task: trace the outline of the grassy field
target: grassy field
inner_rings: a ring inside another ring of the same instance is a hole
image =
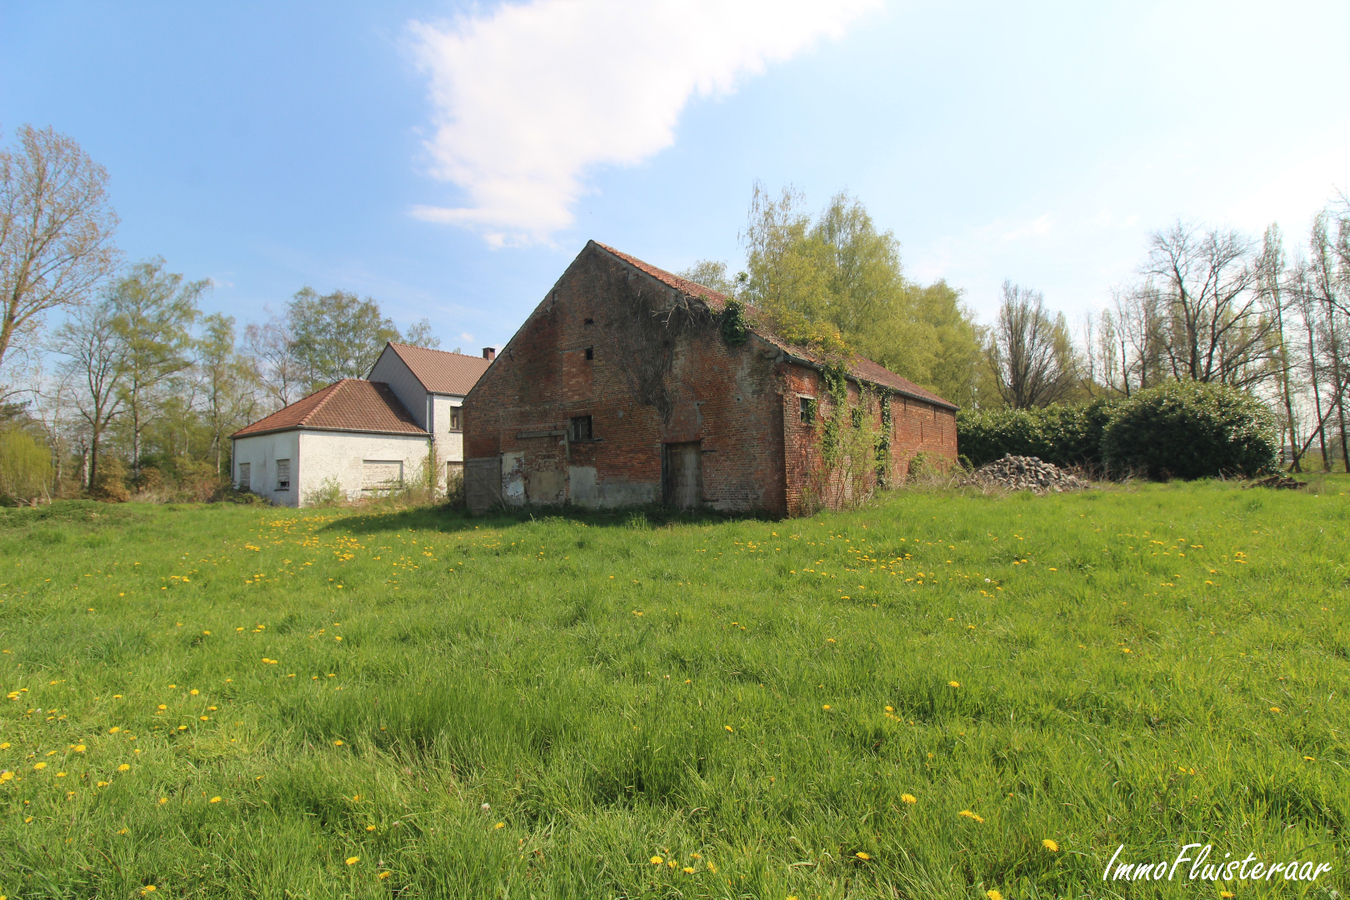
[[[932,898],[1332,896],[1350,886],[1350,480],[1324,478],[1309,492],[1277,492],[1216,483],[1132,487],[1042,498],[916,491],[897,493],[865,511],[793,521],[660,520],[655,514],[471,519],[441,511],[366,512],[79,504],[0,512],[0,695],[0,891],[8,897],[595,897]],[[1213,844],[1214,857],[1333,865],[1314,882],[1189,881],[1184,864],[1170,881],[1102,881],[1108,864],[1169,862],[1184,843]]]

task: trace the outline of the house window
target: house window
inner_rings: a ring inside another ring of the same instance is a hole
[[[238,474],[237,485],[238,489],[246,491],[251,489],[251,463],[240,463],[238,467]]]
[[[291,480],[290,459],[278,459],[276,462],[277,482],[277,491],[289,490]]]
[[[585,360],[594,360],[594,351],[593,347],[589,347],[585,349]]]
[[[450,430],[461,430],[461,407],[453,406],[450,411]]]
[[[571,417],[571,441],[587,441],[592,440],[592,415]]]
[[[813,423],[815,416],[815,406],[816,402],[814,398],[806,397],[799,397],[800,409],[800,419],[803,424],[809,424]]]
[[[403,474],[403,462],[399,460],[363,460],[362,469],[362,490],[367,492],[376,491],[386,491],[402,486]]]

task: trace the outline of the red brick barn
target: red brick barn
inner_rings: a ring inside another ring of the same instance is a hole
[[[652,503],[793,515],[852,490],[821,457],[822,430],[837,405],[826,392],[826,362],[810,350],[784,342],[752,313],[743,340],[723,326],[727,297],[593,241],[585,247],[467,395],[463,404],[466,487],[470,509],[481,512],[494,506],[573,504],[593,508]],[[940,465],[956,458],[955,406],[871,361],[856,357],[844,366],[851,409],[843,428],[868,427],[876,440],[862,469],[873,478],[854,483],[869,490],[877,475],[890,481],[905,476],[909,460],[921,450]]]

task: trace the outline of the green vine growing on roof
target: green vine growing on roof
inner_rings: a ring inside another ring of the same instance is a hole
[[[723,310],[720,316],[720,324],[722,335],[730,346],[739,346],[745,343],[748,337],[750,329],[745,314],[745,304],[737,298],[732,297],[727,299]]]

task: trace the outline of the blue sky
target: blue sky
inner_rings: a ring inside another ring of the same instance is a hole
[[[77,140],[109,173],[120,246],[129,261],[162,255],[172,270],[216,284],[203,305],[254,322],[306,285],[373,295],[401,326],[426,316],[448,348],[502,345],[590,237],[672,270],[709,257],[741,263],[737,239],[756,178],[772,190],[793,182],[815,210],[842,188],[862,199],[880,227],[894,230],[911,277],[949,280],[987,321],[1005,277],[1040,290],[1075,322],[1134,276],[1150,233],[1179,219],[1258,232],[1275,220],[1296,240],[1315,211],[1350,184],[1350,3],[940,3],[851,0],[837,3],[565,0],[512,3],[34,3],[0,0],[0,129],[7,144],[18,124],[49,125]]]

